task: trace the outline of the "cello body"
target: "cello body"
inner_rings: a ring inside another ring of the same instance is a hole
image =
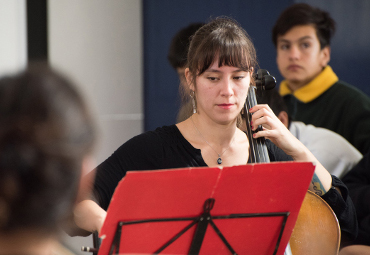
[[[298,215],[298,217],[290,239],[290,244],[293,255],[299,254],[300,255],[336,255],[339,251],[341,235],[340,232],[340,227],[336,215],[328,204],[320,197],[311,191],[307,191],[307,192]]]

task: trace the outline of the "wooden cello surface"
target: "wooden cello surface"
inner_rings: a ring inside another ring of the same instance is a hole
[[[290,244],[293,255],[299,254],[300,255],[333,255],[338,254],[339,250],[341,236],[339,224],[335,214],[327,203],[323,199],[312,192],[308,191],[305,197],[300,210],[297,221],[292,233],[290,240]]]

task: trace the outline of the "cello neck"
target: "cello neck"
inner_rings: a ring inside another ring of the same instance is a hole
[[[250,109],[257,104],[256,95],[256,87],[251,85],[249,88],[248,95],[245,104],[245,111],[246,127],[246,131],[248,138],[250,142],[250,158],[252,163],[266,163],[270,162],[270,161],[264,137],[258,138],[253,138],[253,134],[257,132],[263,128],[259,126],[256,131],[253,131],[250,124],[252,115],[253,114],[249,113],[249,108]]]

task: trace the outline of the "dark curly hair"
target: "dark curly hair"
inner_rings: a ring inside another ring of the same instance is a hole
[[[331,17],[329,13],[318,8],[309,5],[304,3],[299,3],[291,6],[284,10],[280,15],[273,28],[272,33],[272,40],[276,48],[277,46],[277,40],[278,36],[283,35],[289,31],[293,27],[301,25],[312,25],[315,27],[317,36],[322,50],[325,46],[330,46],[331,39],[335,33],[336,23]]]
[[[192,23],[178,31],[172,39],[171,42],[167,58],[174,69],[181,68],[185,67],[187,62],[187,57],[189,45],[192,37],[198,29],[204,25],[204,23]]]
[[[34,228],[44,231],[56,231],[60,222],[70,215],[76,197],[81,174],[82,158],[91,152],[95,139],[95,129],[93,120],[83,99],[71,82],[48,67],[33,66],[19,74],[0,79],[0,231],[4,233],[30,228]]]

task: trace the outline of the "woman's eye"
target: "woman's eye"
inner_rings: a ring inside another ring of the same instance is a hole
[[[237,76],[233,78],[236,80],[240,80],[244,78],[244,76]]]
[[[217,79],[217,77],[208,77],[206,78],[212,81],[216,81]]]

